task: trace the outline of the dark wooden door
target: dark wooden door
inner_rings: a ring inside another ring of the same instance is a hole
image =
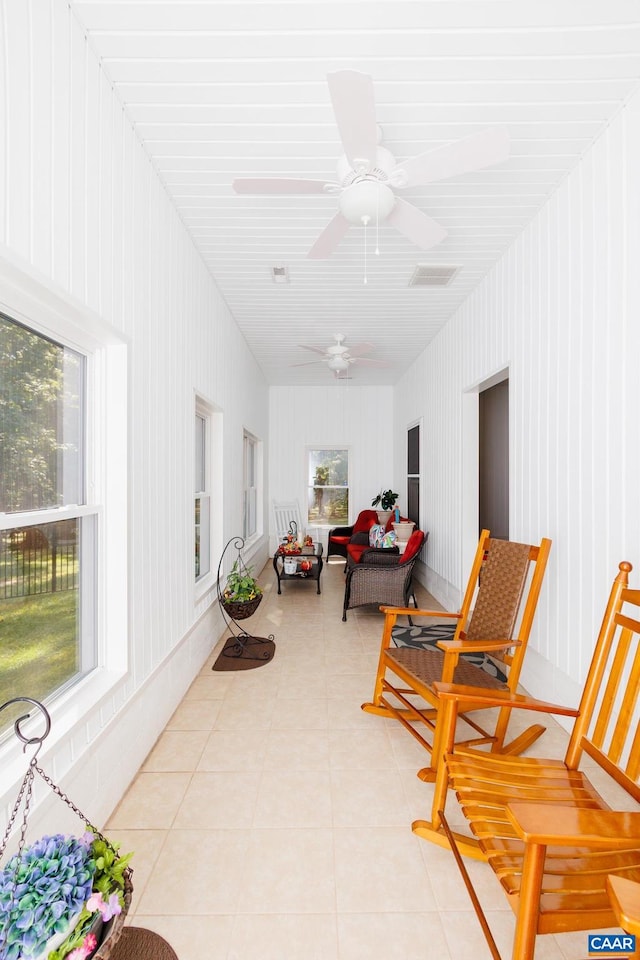
[[[492,536],[502,539],[509,539],[509,383],[507,379],[479,393],[479,529],[489,529]]]
[[[407,491],[407,517],[415,522],[417,528],[420,524],[420,426],[416,425],[408,430]]]

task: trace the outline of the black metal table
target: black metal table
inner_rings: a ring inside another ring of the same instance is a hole
[[[321,594],[320,578],[323,567],[323,561],[322,557],[323,547],[321,543],[314,544],[313,553],[285,554],[278,550],[273,556],[273,566],[278,582],[278,594],[281,594],[281,582],[295,580],[315,580],[317,585],[317,594]],[[295,572],[285,573],[285,561],[295,562],[296,566]],[[303,567],[305,561],[310,562],[310,567],[307,571]]]

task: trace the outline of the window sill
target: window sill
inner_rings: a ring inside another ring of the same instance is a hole
[[[92,741],[91,730],[95,729],[95,737],[102,733],[102,727],[90,727],[92,714],[100,711],[100,705],[127,676],[126,671],[112,671],[104,669],[97,669],[64,691],[45,706],[51,718],[51,730],[43,744],[38,759],[51,767],[50,757],[55,757],[61,746],[72,735],[79,724],[85,724],[87,731],[84,739],[88,744]],[[28,747],[24,752],[23,745],[14,734],[13,725],[2,735],[3,741],[0,747],[0,766],[3,772],[3,781],[11,790],[16,789],[34,752]],[[43,732],[43,721],[38,710],[25,702],[25,714],[33,712],[34,721],[32,726],[23,724],[23,730],[31,735],[38,736]],[[68,747],[66,754],[71,755],[74,751]]]
[[[216,579],[214,573],[210,572],[201,579],[196,582],[194,586],[194,603],[197,604],[201,602],[209,593],[215,589],[216,583]]]

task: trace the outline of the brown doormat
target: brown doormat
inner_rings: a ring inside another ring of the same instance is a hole
[[[275,654],[275,643],[272,636],[268,638],[245,635],[237,637],[233,636],[229,637],[211,669],[215,671],[231,671],[253,669],[261,666],[271,661]]]

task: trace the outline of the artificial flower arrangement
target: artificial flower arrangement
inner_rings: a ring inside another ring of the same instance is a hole
[[[3,960],[85,960],[98,949],[103,925],[125,909],[125,881],[131,854],[120,856],[118,848],[91,827],[81,838],[59,834],[43,837],[13,856],[0,874],[0,955]]]
[[[282,554],[293,555],[300,554],[302,549],[301,545],[292,534],[288,534],[284,542],[280,545],[279,550]]]

